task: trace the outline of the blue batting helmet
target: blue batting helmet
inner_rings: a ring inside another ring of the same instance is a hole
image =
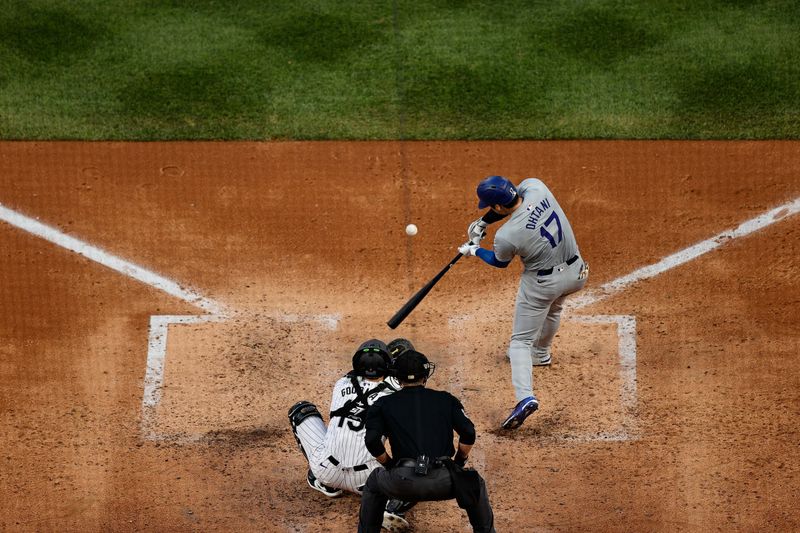
[[[514,185],[507,179],[501,176],[494,175],[486,178],[480,182],[477,188],[477,194],[479,198],[478,208],[481,209],[495,205],[499,205],[504,206],[512,202],[517,197],[517,191]]]

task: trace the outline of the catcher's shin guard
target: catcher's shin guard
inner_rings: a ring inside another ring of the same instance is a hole
[[[288,412],[288,416],[294,436],[300,449],[304,455],[308,460],[308,457],[297,434],[297,426],[307,418],[315,416],[321,419],[323,418],[315,405],[307,401],[300,401],[291,407]]]
[[[300,401],[291,407],[288,412],[288,417],[294,430],[304,419],[312,416],[323,417],[315,405],[307,401]]]

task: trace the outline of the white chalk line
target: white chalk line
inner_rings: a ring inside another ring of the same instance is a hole
[[[568,300],[567,307],[573,309],[579,309],[598,302],[625,289],[629,286],[643,280],[651,278],[695,259],[735,239],[746,236],[800,212],[800,197],[778,206],[756,217],[743,222],[737,227],[722,232],[712,237],[668,256],[658,262],[638,269],[626,275],[604,284],[597,289],[575,297]]]
[[[611,428],[604,432],[593,432],[581,434],[555,435],[543,440],[556,441],[583,442],[604,441],[626,441],[638,439],[636,414],[637,402],[636,353],[636,318],[631,315],[577,315],[573,316],[565,316],[563,320],[588,324],[615,324],[618,339],[617,356],[619,361],[620,389],[619,393],[620,403],[623,409],[622,419],[617,428]],[[461,331],[466,328],[469,321],[482,321],[476,315],[466,314],[453,315],[448,320],[448,325],[451,330]]]
[[[198,292],[184,287],[172,280],[134,263],[121,258],[38,220],[8,208],[0,202],[0,220],[64,249],[75,252],[88,259],[206,311],[206,315],[151,315],[148,336],[148,349],[143,389],[141,433],[144,438],[158,439],[162,437],[152,431],[156,408],[160,401],[163,384],[169,325],[174,324],[193,324],[225,321],[232,312],[217,302],[205,297]],[[303,314],[284,314],[276,318],[288,322],[316,322],[325,329],[335,330],[341,318],[338,314],[307,315]]]
[[[591,324],[616,324],[618,343],[619,375],[621,384],[619,393],[620,397],[620,403],[623,409],[623,418],[618,429],[611,432],[574,437],[564,437],[564,440],[570,440],[591,441],[595,440],[618,441],[634,440],[638,438],[638,425],[636,414],[638,399],[637,385],[636,336],[636,318],[631,315],[578,315],[568,317],[568,321]]]
[[[222,315],[152,315],[150,318],[148,348],[142,405],[142,417],[140,429],[142,437],[149,439],[157,439],[158,435],[151,429],[155,423],[155,408],[160,402],[164,376],[164,370],[167,346],[168,329],[170,324],[193,324],[226,320]]]
[[[151,428],[154,409],[160,400],[164,371],[168,329],[170,323],[184,324],[223,320],[227,315],[222,305],[163,276],[141,266],[121,258],[87,242],[67,234],[53,227],[6,207],[0,203],[0,219],[17,228],[67,250],[72,251],[92,261],[206,311],[209,315],[154,315],[150,317],[148,340],[148,348],[142,406],[141,432],[144,437],[152,436]]]
[[[221,305],[160,275],[20,213],[12,210],[0,203],[0,219],[11,225],[141,282],[204,310],[209,315],[152,315],[149,332],[147,367],[144,383],[142,433],[151,438],[159,438],[149,430],[152,412],[160,401],[169,324],[182,324],[221,321],[227,317]],[[634,283],[651,278],[703,255],[734,239],[745,236],[800,212],[800,197],[739,225],[669,256],[654,264],[643,267],[603,285],[598,289],[568,300],[567,309],[580,309],[621,291]],[[622,402],[628,412],[633,412],[637,403],[635,370],[636,364],[635,317],[623,315],[597,315],[570,318],[575,321],[590,322],[615,321],[618,327],[619,352],[623,382]],[[329,329],[336,329],[339,319],[338,315],[319,315],[319,322]],[[628,433],[601,434],[603,440],[626,440]],[[286,315],[285,319],[290,322],[302,320],[299,315]],[[456,325],[451,318],[450,327]]]
[[[148,408],[154,408],[160,401],[164,372],[164,361],[166,354],[168,330],[168,326],[172,324],[193,324],[225,320],[221,315],[198,315],[194,316],[180,315],[152,315],[150,321],[146,374],[144,382],[143,407]]]
[[[620,399],[624,414],[620,429],[613,431],[596,434],[557,437],[556,440],[564,440],[581,442],[602,440],[607,441],[623,441],[638,439],[638,422],[636,416],[638,401],[636,366],[637,351],[636,342],[636,318],[631,315],[585,315],[567,316],[568,311],[581,309],[622,291],[636,283],[656,276],[693,260],[735,239],[749,235],[800,212],[800,196],[744,222],[735,228],[729,229],[668,256],[656,263],[638,269],[626,275],[604,284],[597,289],[569,298],[565,306],[565,320],[593,324],[616,323],[617,329],[621,384]],[[447,320],[451,329],[463,328],[467,322],[476,318],[471,315],[455,315]]]
[[[192,444],[202,441],[206,434],[178,433],[161,433],[156,430],[157,415],[156,409],[160,402],[164,379],[167,348],[168,327],[173,324],[196,324],[212,322],[222,322],[231,317],[220,315],[201,315],[197,316],[175,315],[151,315],[149,332],[147,366],[142,405],[141,437],[147,440],[174,442],[184,444]],[[333,331],[337,329],[341,318],[340,314],[275,314],[274,319],[289,323],[315,323],[322,329]],[[238,312],[235,316],[242,316],[246,314]]]
[[[194,305],[211,314],[222,314],[222,306],[192,290],[186,288],[173,281],[154,272],[103,250],[86,242],[71,236],[53,227],[40,222],[35,219],[12,210],[0,203],[0,219],[11,225],[63,248],[74,252],[104,266],[184,301]]]

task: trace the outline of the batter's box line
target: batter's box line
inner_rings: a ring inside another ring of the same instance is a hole
[[[637,381],[637,372],[636,317],[631,315],[569,315],[562,319],[566,321],[588,324],[616,324],[616,332],[618,339],[618,355],[621,386],[619,392],[619,402],[622,409],[622,419],[618,427],[612,427],[605,431],[593,433],[554,435],[547,439],[553,441],[585,442],[604,441],[627,441],[639,439],[637,414],[638,404]],[[458,330],[465,328],[468,322],[479,319],[474,315],[462,314],[448,318],[449,329]]]
[[[166,359],[169,325],[194,324],[225,321],[233,315],[242,315],[184,285],[73,236],[69,235],[54,227],[0,204],[0,219],[10,225],[62,248],[78,254],[92,261],[201,309],[207,314],[200,315],[151,315],[148,336],[148,349],[144,382],[140,431],[142,437],[155,440],[180,440],[176,437],[154,433],[155,411],[161,399]],[[339,314],[308,315],[304,314],[281,314],[278,319],[290,323],[314,321],[326,329],[336,329],[341,318]],[[180,437],[191,441],[193,436]]]
[[[224,317],[227,310],[218,303],[169,279],[58,230],[35,219],[8,208],[0,202],[0,219],[8,224],[65,249],[72,251],[104,266],[200,308],[209,314],[205,315],[178,317],[178,321],[211,321]],[[741,224],[737,227],[723,232],[669,256],[654,264],[643,267],[627,275],[605,284],[596,290],[589,291],[567,302],[566,309],[579,309],[598,302],[638,282],[655,276],[690,261],[731,241],[757,231],[800,212],[800,196]],[[143,394],[143,405],[147,402],[147,413],[143,413],[143,427],[150,423],[149,418],[160,397],[160,386],[156,386],[159,379],[163,380],[163,362],[166,352],[166,334],[170,319],[168,315],[154,315],[158,318],[152,330],[158,333],[156,341],[151,335],[149,345],[153,341],[157,355],[163,341],[163,354],[161,358],[161,377],[153,375],[149,394]],[[636,394],[623,394],[623,399],[635,402]],[[635,361],[635,321],[634,324],[633,352]],[[635,393],[635,379],[631,390]],[[451,318],[450,327],[455,325]],[[151,372],[149,362],[147,373]]]
[[[156,409],[160,401],[163,384],[169,325],[174,324],[197,324],[211,322],[221,322],[228,318],[224,315],[151,315],[149,329],[148,348],[142,405],[142,415],[140,433],[143,438],[156,441],[159,437],[152,429],[155,423]]]
[[[156,410],[161,400],[164,381],[169,329],[171,325],[199,324],[214,322],[224,322],[231,318],[231,314],[217,315],[154,315],[150,317],[146,371],[142,404],[142,415],[140,433],[144,440],[175,441],[190,443],[199,441],[203,435],[181,434],[166,434],[155,432],[157,414]],[[320,314],[316,315],[287,313],[289,314],[275,314],[274,319],[288,323],[304,323],[315,322],[323,329],[336,330],[341,319],[340,314]],[[239,312],[235,315],[241,317],[249,313]]]
[[[636,317],[632,315],[575,315],[564,318],[568,321],[587,324],[615,324],[618,341],[619,374],[620,380],[619,400],[622,407],[623,418],[618,429],[614,431],[593,435],[563,436],[561,440],[598,441],[622,441],[635,440],[639,439],[637,414],[638,406],[637,365],[637,326]]]

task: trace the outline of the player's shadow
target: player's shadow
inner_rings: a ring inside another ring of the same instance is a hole
[[[289,431],[287,428],[262,426],[260,427],[252,427],[232,428],[208,431],[200,437],[199,442],[211,445],[221,445],[230,446],[238,448],[255,448],[271,446],[285,440]]]
[[[508,430],[500,428],[494,428],[488,432],[500,438],[511,440],[529,440],[533,439],[542,440],[554,440],[563,438],[566,433],[570,433],[577,428],[572,428],[569,422],[569,416],[563,407],[545,414],[535,413],[528,418],[523,425],[514,430]]]

